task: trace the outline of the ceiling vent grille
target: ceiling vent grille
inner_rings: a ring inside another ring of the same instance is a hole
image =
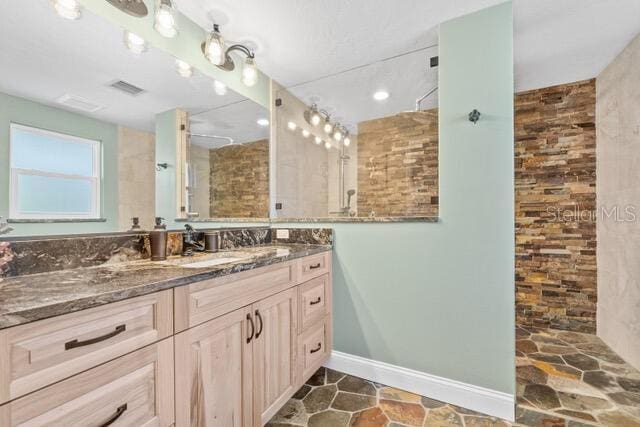
[[[55,101],[60,104],[74,109],[79,110],[86,112],[95,112],[105,107],[94,103],[88,100],[81,97],[69,94],[65,94],[56,99]]]
[[[119,80],[108,85],[118,90],[128,94],[132,96],[136,96],[146,91],[145,90],[136,86],[125,81]]]

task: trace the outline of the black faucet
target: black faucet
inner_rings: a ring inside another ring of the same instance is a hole
[[[185,231],[183,234],[183,250],[182,252],[183,256],[189,256],[193,255],[193,252],[203,252],[205,249],[205,245],[199,242],[197,238],[199,233],[189,224],[185,224]]]

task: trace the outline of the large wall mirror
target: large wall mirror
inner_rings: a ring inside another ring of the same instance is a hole
[[[303,220],[352,221],[436,219],[438,212],[438,126],[437,103],[437,47],[434,46],[326,77],[315,81],[276,90],[276,151],[275,196],[273,214],[274,221]]]
[[[143,230],[152,229],[155,215],[161,214],[170,223],[176,218],[192,213],[203,218],[221,216],[268,217],[268,157],[269,113],[263,108],[229,90],[225,86],[102,17],[83,9],[81,20],[67,20],[57,15],[48,0],[35,0],[26,2],[13,1],[4,3],[0,29],[0,201],[0,216],[14,230],[6,236],[66,234],[127,231],[131,228],[132,218],[137,217]],[[188,200],[174,210],[173,202],[163,213],[155,206],[170,192],[172,200]],[[176,149],[181,143],[189,145],[184,150]],[[172,148],[179,157],[167,154]],[[176,182],[167,189],[163,184]],[[250,187],[251,191],[237,190]]]

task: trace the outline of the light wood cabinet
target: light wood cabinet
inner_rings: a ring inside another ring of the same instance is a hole
[[[160,427],[170,426],[174,423],[173,354],[173,338],[169,338],[156,344],[151,345],[18,399],[0,407],[0,425],[22,427],[74,427],[115,425],[123,427],[155,426]]]
[[[251,307],[245,307],[175,335],[176,372],[176,426],[239,427],[252,425],[253,347],[252,337],[255,332],[255,323],[252,327]]]
[[[103,426],[250,427],[265,425],[296,391],[329,357],[331,346],[331,255],[326,253],[255,269],[28,324],[0,331],[0,426]]]
[[[297,290],[293,288],[255,303],[252,308],[257,328],[253,341],[254,413],[254,424],[262,425],[269,421],[272,417],[297,389],[296,374],[297,367],[296,363],[297,309]]]
[[[0,403],[16,398],[152,343],[173,335],[173,295],[171,289],[110,304],[11,328],[0,331]]]

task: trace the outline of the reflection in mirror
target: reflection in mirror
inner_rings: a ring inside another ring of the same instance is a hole
[[[131,227],[133,217],[139,217],[142,229],[152,228],[155,211],[155,180],[178,172],[173,160],[164,168],[156,166],[156,140],[175,141],[175,133],[162,138],[156,128],[158,116],[174,109],[192,114],[210,110],[237,100],[233,95],[217,96],[211,79],[193,70],[166,53],[149,46],[132,46],[121,28],[85,10],[78,20],[67,20],[57,15],[48,0],[5,2],[0,20],[0,170],[0,216],[8,220],[13,231],[6,236],[124,231]]]
[[[291,218],[409,218],[438,217],[438,177],[437,50],[434,46],[300,85],[278,90],[276,96],[282,103],[276,110],[276,151],[277,163],[275,193],[275,216],[282,219]]]
[[[190,116],[187,138],[185,217],[190,219],[251,218],[266,219],[269,215],[269,110],[246,98],[239,101]]]

